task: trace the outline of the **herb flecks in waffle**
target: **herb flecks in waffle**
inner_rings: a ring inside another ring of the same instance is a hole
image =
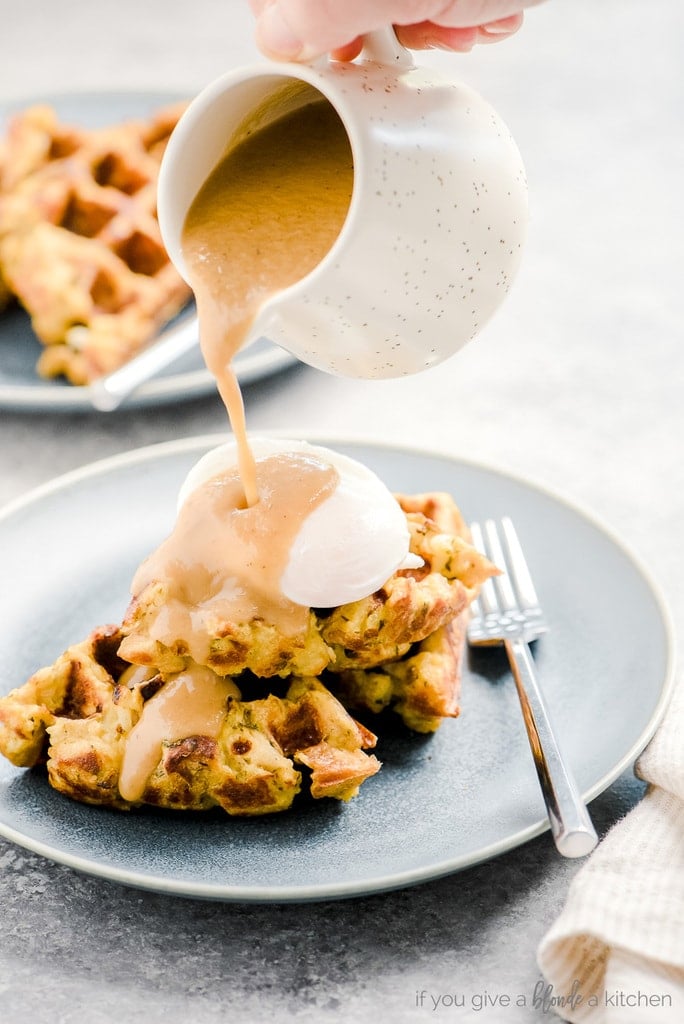
[[[156,595],[138,595],[123,625],[99,629],[0,700],[0,752],[17,766],[46,765],[51,786],[75,800],[123,809],[142,804],[197,811],[218,806],[231,815],[260,815],[288,809],[302,788],[316,798],[350,799],[382,765],[371,752],[377,736],[355,717],[392,709],[411,731],[430,732],[459,713],[460,673],[468,605],[485,579],[497,570],[470,545],[464,521],[450,497],[440,493],[397,497],[410,525],[412,551],[425,559],[421,569],[398,570],[376,594],[364,600],[325,611],[311,609],[311,620],[301,643],[282,636],[278,643],[256,623],[220,623],[215,652],[202,666],[189,657],[181,636],[171,649],[150,636]],[[220,718],[210,735],[191,731],[161,739],[135,798],[123,798],[121,784],[129,738],[148,705],[184,676],[199,683],[208,676],[225,689]]]

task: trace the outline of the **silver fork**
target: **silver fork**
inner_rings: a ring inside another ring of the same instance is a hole
[[[502,575],[486,581],[471,608],[472,615],[468,628],[468,642],[474,646],[504,645],[511,666],[540,785],[549,817],[553,838],[558,851],[566,857],[582,857],[596,847],[597,835],[571,772],[561,753],[536,676],[529,644],[548,630],[522,549],[511,519],[504,516],[498,527],[494,520],[487,520],[482,527],[477,523],[470,523],[473,544],[503,571]]]
[[[191,350],[199,345],[198,325],[196,316],[190,316],[166,329],[153,344],[143,350],[120,368],[94,381],[89,387],[88,392],[91,403],[96,410],[103,412],[113,412],[141,385]]]

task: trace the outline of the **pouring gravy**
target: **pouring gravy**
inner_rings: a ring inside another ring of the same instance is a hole
[[[240,140],[228,151],[195,198],[184,223],[183,252],[197,303],[202,354],[216,381],[238,444],[238,472],[213,478],[191,494],[180,511],[174,532],[141,566],[132,584],[136,595],[153,579],[160,582],[168,595],[150,630],[162,643],[182,636],[196,665],[172,678],[146,704],[124,750],[120,786],[124,798],[141,799],[147,779],[160,758],[163,744],[199,734],[216,741],[227,700],[240,694],[232,681],[220,679],[200,664],[208,653],[207,629],[202,620],[214,612],[240,622],[261,614],[290,634],[306,628],[308,611],[285,598],[278,585],[293,541],[304,519],[336,488],[338,471],[316,459],[285,453],[256,463],[249,447],[241,392],[231,365],[264,301],[305,276],[321,261],[336,240],[348,212],[353,182],[353,163],[349,139],[336,111],[312,89],[313,100],[259,128],[244,131]]]
[[[230,149],[203,186],[191,206],[184,225],[182,249],[197,302],[202,353],[225,404],[240,451],[239,467],[248,505],[258,501],[253,459],[247,443],[243,403],[230,363],[244,341],[261,306],[272,295],[302,279],[318,265],[338,237],[349,209],[353,180],[353,163],[349,139],[340,118],[330,104],[321,97],[243,136],[239,143]]]

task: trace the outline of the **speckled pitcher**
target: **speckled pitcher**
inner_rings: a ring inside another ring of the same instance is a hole
[[[180,273],[187,277],[180,246],[185,217],[197,193],[226,150],[235,131],[257,110],[267,121],[321,93],[333,105],[349,135],[354,164],[353,192],[347,218],[331,250],[311,273],[263,303],[247,340],[265,336],[305,362],[333,374],[361,378],[384,378],[412,374],[444,361],[478,333],[503,301],[519,264],[527,220],[527,188],[522,160],[511,135],[494,110],[469,87],[415,63],[390,30],[369,35],[360,58],[350,64],[323,59],[312,65],[265,63],[230,72],[206,88],[190,105],[170,139],[159,178],[159,219],[166,248]],[[296,85],[282,104],[267,101],[289,81]]]

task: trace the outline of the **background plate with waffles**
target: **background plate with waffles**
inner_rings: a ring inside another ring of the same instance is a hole
[[[52,411],[62,410],[93,409],[90,386],[70,383],[62,376],[41,377],[36,367],[41,358],[45,369],[46,357],[54,362],[61,346],[42,346],[32,327],[30,318],[20,306],[12,302],[0,311],[0,407]],[[30,99],[0,106],[0,136],[5,136],[7,126],[15,114],[37,105],[46,105],[54,110],[60,123],[87,130],[105,128],[134,120],[151,118],[155,113],[181,101],[180,97],[166,93],[103,92],[90,94],[70,94]],[[197,396],[214,391],[214,380],[205,368],[198,348],[194,348],[142,385],[126,400],[130,406],[154,405]],[[295,358],[263,338],[245,348],[236,358],[235,367],[241,385],[260,379],[293,364]],[[102,229],[114,234],[125,214],[127,185],[125,180],[118,196],[109,189],[104,191],[115,200],[121,198],[123,210],[116,209],[116,220],[112,220]],[[88,181],[78,195],[78,204],[83,210],[93,199],[90,193],[98,190],[97,174],[94,182]],[[193,315],[193,306],[191,302],[162,331],[173,327],[176,321]],[[42,184],[37,201],[44,204],[50,201],[49,189]],[[122,232],[123,245],[128,245],[140,227],[135,224],[130,233]],[[105,205],[96,195],[94,204]],[[82,244],[86,249],[89,241],[86,237]],[[148,282],[141,280],[143,291]]]

